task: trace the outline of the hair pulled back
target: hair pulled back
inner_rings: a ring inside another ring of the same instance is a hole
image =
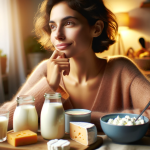
[[[51,31],[49,25],[50,13],[52,9],[53,6],[58,3],[63,1],[67,2],[68,6],[74,10],[78,12],[85,17],[88,21],[89,25],[91,25],[91,26],[95,24],[97,20],[102,20],[104,23],[104,27],[102,32],[100,36],[96,37],[94,37],[92,45],[93,50],[95,53],[102,52],[108,49],[111,44],[115,43],[115,39],[118,29],[118,24],[117,24],[115,15],[108,9],[105,6],[103,2],[103,0],[44,0],[41,5],[40,10],[39,8],[39,13],[35,21],[35,32],[39,39],[39,42],[43,45],[45,49],[51,49],[54,47],[53,46],[50,40]]]

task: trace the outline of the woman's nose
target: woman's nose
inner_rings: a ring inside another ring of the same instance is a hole
[[[64,40],[65,38],[65,36],[62,28],[57,28],[55,35],[55,39],[60,40]]]

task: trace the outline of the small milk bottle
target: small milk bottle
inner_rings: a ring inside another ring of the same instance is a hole
[[[41,134],[44,139],[59,139],[63,137],[65,133],[65,113],[62,104],[61,99],[61,95],[60,93],[52,92],[50,93],[45,93],[44,98],[45,96],[45,101],[42,108],[41,115]]]
[[[27,95],[22,95],[17,97],[17,106],[14,113],[13,120],[13,128],[14,132],[16,132],[24,130],[30,130],[34,132],[37,132],[38,128],[38,117],[36,109],[34,104],[35,100],[33,96]]]

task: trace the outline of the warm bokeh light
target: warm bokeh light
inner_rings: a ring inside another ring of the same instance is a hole
[[[132,10],[140,7],[141,3],[145,1],[146,0],[104,0],[104,2],[107,8],[108,7],[113,13],[124,12],[128,12]]]
[[[128,27],[129,25],[129,17],[128,13],[122,12],[124,13],[120,12],[122,13],[117,13],[115,14],[117,18],[118,24],[120,27]]]
[[[129,26],[124,27],[119,25],[119,34],[121,35],[123,43],[124,43],[125,51],[127,51],[131,46],[135,51],[141,48],[141,46],[139,42],[139,38],[143,37],[148,43],[150,43],[150,21],[149,16],[150,18],[150,9],[146,8],[147,9],[143,8],[140,7],[143,1],[144,2],[148,0],[104,0],[104,2],[109,9],[114,13],[124,13],[124,12],[129,14]],[[115,45],[114,43],[112,46],[110,46],[108,51],[104,51],[103,53],[97,54],[99,57],[103,57],[111,55],[113,55],[114,49],[115,47],[116,51],[114,52],[117,52],[118,46],[118,39]],[[148,47],[150,47],[150,44],[148,44],[147,48]]]

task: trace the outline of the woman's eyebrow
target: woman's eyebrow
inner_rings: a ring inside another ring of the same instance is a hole
[[[66,16],[68,17],[64,17],[61,21],[64,21],[71,18],[78,20],[76,17],[72,16]],[[54,23],[54,21],[52,20],[50,20],[49,23]]]

